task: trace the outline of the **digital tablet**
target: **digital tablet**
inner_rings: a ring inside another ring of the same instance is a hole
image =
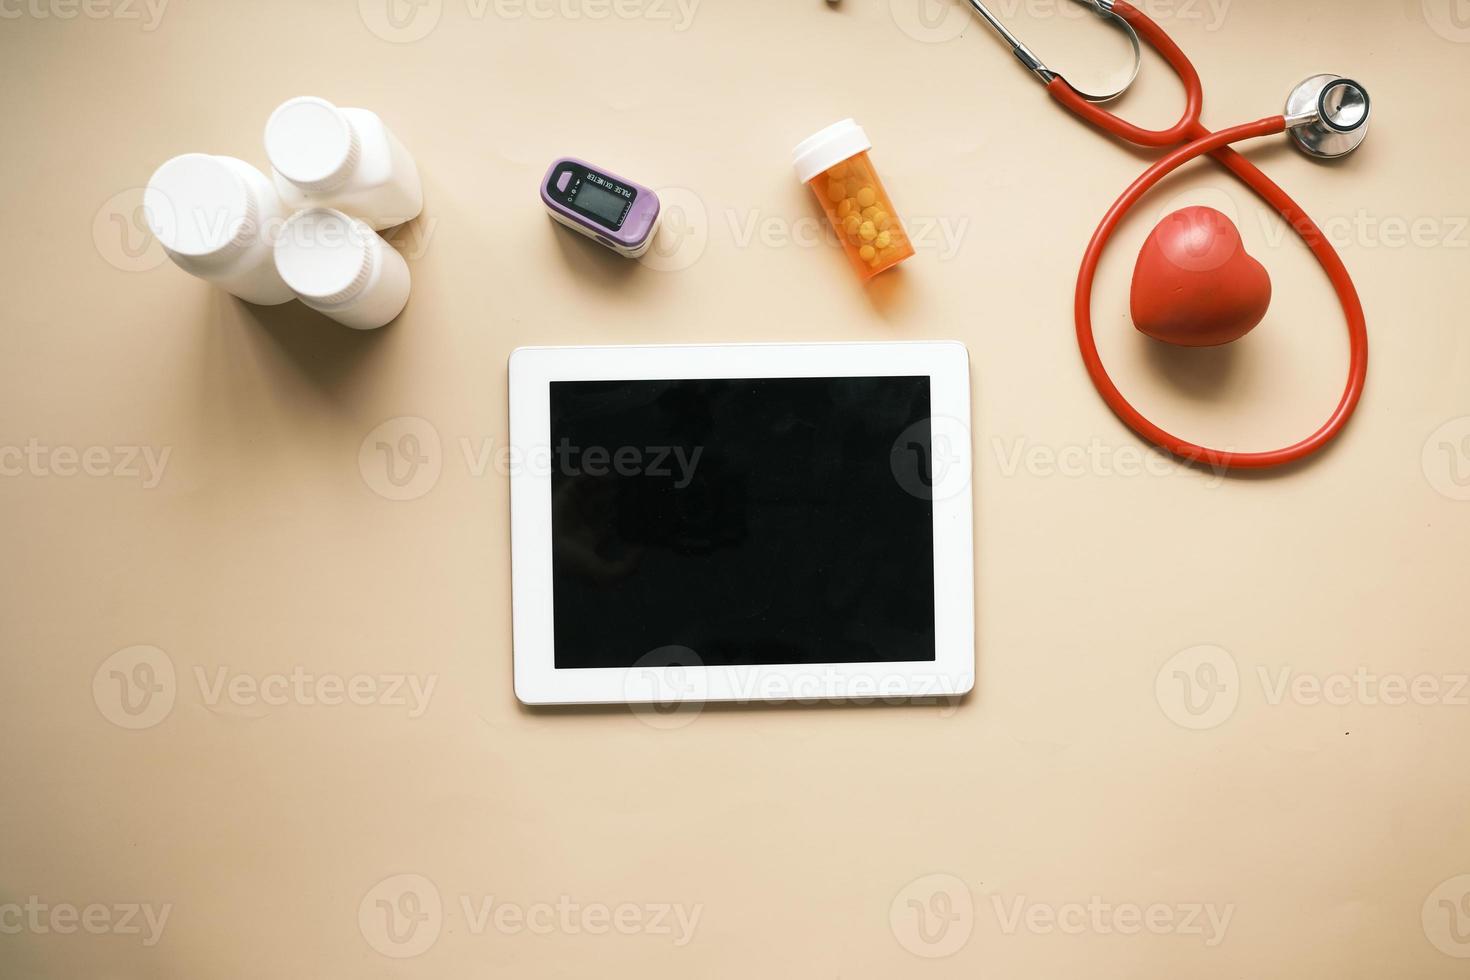
[[[514,670],[516,696],[526,704],[710,701],[896,700],[967,693],[973,685],[974,653],[969,355],[959,342],[520,348],[509,362]]]

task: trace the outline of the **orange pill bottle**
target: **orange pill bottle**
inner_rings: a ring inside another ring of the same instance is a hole
[[[865,281],[915,254],[896,210],[868,156],[871,144],[862,128],[851,118],[824,128],[799,144],[793,152],[793,163],[799,179],[808,185],[818,198],[852,266]]]

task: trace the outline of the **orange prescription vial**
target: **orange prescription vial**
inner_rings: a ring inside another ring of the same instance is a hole
[[[809,185],[821,203],[854,269],[865,281],[915,254],[897,213],[868,156],[871,144],[862,128],[852,119],[846,119],[823,129],[802,142],[794,149],[793,162],[799,179]]]

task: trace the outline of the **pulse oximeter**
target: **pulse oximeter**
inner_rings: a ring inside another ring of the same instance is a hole
[[[552,218],[624,256],[637,257],[647,251],[654,238],[660,213],[660,202],[653,190],[577,159],[568,157],[555,160],[546,173],[541,189],[541,198]]]

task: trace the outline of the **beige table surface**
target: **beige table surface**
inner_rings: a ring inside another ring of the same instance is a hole
[[[1147,454],[1093,394],[1075,352],[1070,313],[1075,264],[1097,217],[1148,160],[1069,120],[964,10],[910,0],[423,0],[153,0],[0,0],[0,177],[8,232],[0,242],[0,977],[116,980],[290,977],[1464,977],[1470,969],[1470,654],[1466,617],[1470,528],[1470,198],[1463,93],[1470,84],[1470,12],[1461,0],[1157,0],[1147,5],[1193,56],[1207,84],[1206,121],[1222,125],[1268,115],[1306,74],[1338,70],[1372,86],[1376,130],[1358,156],[1324,167],[1275,142],[1251,152],[1323,222],[1355,276],[1368,313],[1373,359],[1361,411],[1339,443],[1314,463],[1270,477],[1222,478]],[[527,711],[511,686],[506,356],[520,344],[962,339],[974,364],[977,691],[960,705],[722,708],[671,720],[619,710]],[[1241,448],[1267,448],[1306,434],[1337,399],[1347,358],[1339,310],[1308,253],[1250,194],[1205,164],[1151,195],[1108,255],[1095,301],[1103,353],[1138,404],[1181,431]],[[377,110],[418,156],[427,211],[393,236],[415,277],[409,308],[389,329],[357,334],[300,307],[249,308],[173,268],[142,230],[138,188],[167,156],[201,149],[264,163],[259,133],[276,103],[303,92]],[[1125,312],[1132,257],[1156,218],[1187,202],[1229,211],[1276,284],[1268,319],[1233,350],[1169,353],[1133,332]],[[921,249],[904,268],[864,290],[816,230],[820,215],[787,166],[794,142],[846,114],[858,117]],[[581,154],[664,190],[668,224],[649,262],[624,261],[551,225],[534,193],[550,158]],[[1092,29],[1049,0],[1009,0],[998,6],[1043,47]],[[419,436],[430,460],[404,496],[373,449],[382,425]],[[1179,88],[1152,56],[1126,111],[1156,125],[1174,118]],[[1117,51],[1104,31],[1062,53]]]

